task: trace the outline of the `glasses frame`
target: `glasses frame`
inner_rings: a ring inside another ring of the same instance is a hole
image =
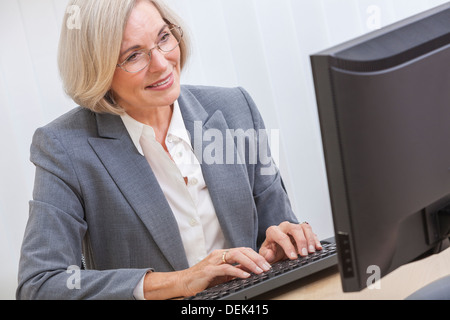
[[[128,58],[123,62],[119,64],[117,64],[117,67],[119,67],[126,72],[134,74],[139,72],[143,70],[149,66],[151,62],[152,58],[152,52],[154,49],[158,49],[161,53],[166,54],[173,51],[174,50],[178,47],[179,47],[181,41],[183,37],[183,30],[180,26],[173,24],[169,24],[169,31],[172,36],[177,40],[177,45],[172,49],[168,51],[161,49],[160,44],[158,44],[149,50],[148,50],[147,54],[149,57],[148,62],[144,67],[137,71],[128,71],[124,65],[128,62]],[[179,39],[173,34],[173,30],[178,30],[180,35]],[[144,49],[142,50],[138,50],[135,52],[145,52],[146,50]]]

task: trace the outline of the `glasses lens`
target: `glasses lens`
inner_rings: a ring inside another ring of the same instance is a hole
[[[168,37],[167,39],[163,39],[160,43],[159,46],[160,50],[165,52],[169,52],[175,49],[179,44],[181,40],[182,36],[182,32],[180,27],[174,27],[169,30]]]
[[[150,60],[150,56],[144,52],[137,52],[124,64],[124,68],[129,72],[134,73],[140,71],[145,68],[149,64]]]

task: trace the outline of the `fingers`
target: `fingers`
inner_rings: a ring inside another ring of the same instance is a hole
[[[247,278],[251,276],[251,274],[245,270],[243,270],[240,268],[236,266],[234,266],[230,264],[221,264],[223,265],[213,267],[215,268],[210,270],[212,275],[213,273],[215,277],[227,277],[228,279],[239,278]]]
[[[223,251],[221,259],[223,263],[234,265],[232,264],[237,264],[243,269],[258,274],[268,271],[271,267],[264,257],[259,254],[250,248],[236,248],[232,249]]]
[[[288,258],[293,259],[297,258],[298,254],[297,253],[297,249],[294,245],[289,235],[286,231],[286,226],[282,224],[279,226],[272,226],[267,229],[266,234],[266,239],[268,243],[274,242],[281,248],[284,253]],[[274,254],[279,257],[280,250],[278,250],[278,254]],[[280,259],[275,259],[278,260]]]
[[[267,271],[271,268],[270,264],[260,255],[250,248],[232,248],[234,249],[216,250],[211,253],[204,259],[197,264],[187,269],[180,271],[180,282],[183,289],[183,296],[187,296],[194,295],[208,287],[224,282],[228,281],[234,278],[246,278],[250,277],[252,272],[258,274]]]
[[[278,245],[275,243],[268,244],[266,240],[261,247],[259,251],[259,254],[263,256],[269,263],[273,263],[280,260],[284,257],[284,252],[281,251],[283,250],[278,250]],[[281,258],[280,255],[280,251],[281,253]]]
[[[271,252],[266,247],[270,244],[273,249],[274,247],[273,243],[277,244],[279,249],[290,259],[295,259],[299,256],[306,256],[310,253],[314,253],[317,249],[321,251],[322,247],[316,235],[312,230],[311,226],[307,223],[297,224],[293,224],[288,222],[284,222],[277,226],[269,227],[266,233],[266,246],[259,252]],[[280,256],[279,252],[271,255]]]
[[[299,252],[302,256],[306,256],[309,253],[313,253],[317,250],[321,250],[322,248],[321,244],[316,235],[313,231],[311,227],[308,223],[305,222],[299,225],[294,224],[290,224],[291,231],[293,235],[294,239],[297,244],[297,248],[301,248],[301,252]]]

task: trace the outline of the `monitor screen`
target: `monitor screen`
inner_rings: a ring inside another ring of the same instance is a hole
[[[450,203],[450,2],[431,10],[346,43],[311,56],[312,67],[318,107],[338,254],[340,272],[344,291],[359,291],[371,283],[374,270],[379,270],[381,277],[402,265],[418,259],[439,249],[444,239],[448,238]]]

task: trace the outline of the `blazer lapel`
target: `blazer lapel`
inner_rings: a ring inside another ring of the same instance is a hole
[[[256,248],[257,220],[251,187],[249,183],[245,164],[226,164],[226,154],[227,150],[226,141],[234,141],[227,124],[221,111],[217,111],[210,117],[195,97],[188,90],[182,90],[182,95],[178,101],[182,112],[186,127],[191,136],[191,142],[197,157],[200,161],[205,181],[211,196],[219,222],[230,247],[240,247],[244,246]],[[222,144],[204,140],[208,131],[219,136],[215,138],[222,139]],[[219,152],[223,155],[218,157],[216,163],[211,163],[210,155],[211,151]],[[236,147],[233,152],[237,154]]]
[[[155,177],[146,159],[136,149],[132,142],[120,117],[106,114],[97,114],[98,129],[100,138],[90,138],[89,143],[96,153],[124,196],[147,228],[160,249],[175,271],[187,268],[188,264],[184,249],[175,218]]]

